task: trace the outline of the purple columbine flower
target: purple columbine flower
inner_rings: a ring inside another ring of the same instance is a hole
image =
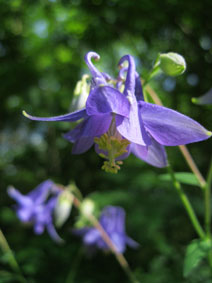
[[[57,200],[60,190],[51,180],[46,180],[36,187],[36,188],[26,195],[22,195],[19,191],[12,187],[9,188],[8,191],[9,196],[14,199],[17,203],[16,208],[17,215],[21,222],[26,223],[31,223],[34,227],[34,232],[37,234],[42,234],[46,228],[50,236],[57,242],[61,242],[63,241],[59,236],[56,231],[53,224],[53,213]]]
[[[123,253],[125,250],[127,245],[131,247],[135,248],[139,246],[139,244],[129,237],[127,235],[125,231],[125,212],[123,208],[120,207],[110,206],[105,207],[100,216],[99,221],[101,225],[113,243],[119,253]],[[98,248],[106,251],[110,249],[109,248],[103,239],[100,233],[96,228],[90,227],[86,227],[82,228],[73,230],[74,234],[81,236],[83,240],[84,245],[89,249]]]
[[[106,74],[101,72],[92,64],[91,59],[100,59],[99,55],[94,52],[88,52],[85,57],[85,61],[89,68],[92,76],[91,89],[84,109],[64,115],[48,118],[42,118],[31,116],[24,112],[24,115],[31,120],[44,121],[64,121],[73,122],[79,120],[83,120],[72,130],[63,136],[73,144],[72,153],[77,154],[85,152],[95,143],[95,151],[102,157],[106,159],[102,168],[108,172],[116,173],[120,168],[121,161],[131,153],[150,164],[157,167],[163,167],[167,166],[167,160],[164,146],[172,146],[181,145],[204,140],[210,137],[212,133],[208,131],[197,122],[186,116],[168,108],[145,102],[143,98],[142,88],[140,78],[136,71],[134,59],[131,55],[126,55],[122,57],[119,63],[121,67],[126,60],[128,64],[126,79],[123,94],[120,90],[120,79],[123,75],[119,75],[117,81],[110,83],[111,78]]]

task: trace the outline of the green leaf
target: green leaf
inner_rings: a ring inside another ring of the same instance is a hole
[[[177,172],[179,173],[175,173],[175,178],[181,183],[187,184],[189,185],[200,186],[200,185],[196,177],[193,173],[183,172]],[[171,181],[171,177],[170,174],[163,174],[159,176],[159,179],[162,181]]]
[[[195,267],[197,267],[201,262],[207,255],[208,251],[212,248],[211,242],[208,240],[204,240],[196,239],[198,240],[193,240],[188,246],[186,250],[186,256],[185,256],[183,272],[184,277],[187,277]]]

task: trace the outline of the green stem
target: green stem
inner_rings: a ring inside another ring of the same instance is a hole
[[[169,165],[167,168],[172,180],[173,184],[176,189],[179,196],[183,204],[191,221],[194,228],[201,239],[204,239],[205,237],[205,233],[202,228],[193,209],[189,200],[183,190],[180,183],[176,180],[172,167]]]
[[[211,223],[211,190],[212,172],[212,160],[211,163],[208,175],[207,182],[205,186],[205,191],[204,189],[205,197],[205,225],[206,233],[209,238],[211,238],[211,231],[210,227]]]
[[[20,268],[10,247],[1,229],[0,230],[0,246],[1,248],[3,253],[8,255],[8,260],[11,267],[14,271],[14,272],[18,274],[18,279],[19,277],[20,282],[26,283],[26,281],[24,277],[22,276]]]
[[[167,167],[171,176],[173,183],[183,203],[194,227],[197,233],[202,239],[206,237],[212,241],[212,237],[210,228],[211,222],[211,193],[212,171],[212,161],[210,167],[208,176],[207,183],[199,170],[190,153],[185,145],[181,145],[179,148],[187,163],[199,182],[200,186],[204,192],[205,196],[205,223],[206,235],[202,228],[189,201],[187,197],[181,187],[180,183],[176,179],[173,171],[171,167]],[[163,106],[162,102],[155,91],[146,83],[146,89],[153,100],[157,105]],[[212,250],[210,250],[208,254],[208,258],[209,264],[212,271]]]
[[[208,238],[212,241],[211,230],[210,225],[211,227],[211,192],[212,174],[212,160],[211,162],[207,179],[207,182],[204,188],[206,189],[204,190],[205,196],[205,224],[206,234]],[[208,258],[211,269],[212,269],[212,251],[211,249],[208,253]]]
[[[132,283],[139,283],[139,282],[135,277],[131,270],[129,265],[123,254],[117,251],[116,247],[113,243],[108,235],[98,220],[91,214],[87,214],[85,215],[87,218],[96,229],[100,232],[101,236],[107,245],[108,247],[115,256],[121,267],[122,267],[126,274],[129,278]],[[81,203],[74,195],[74,204],[76,208],[80,210],[81,208]]]

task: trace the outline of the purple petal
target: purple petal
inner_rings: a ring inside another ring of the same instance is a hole
[[[125,251],[126,247],[125,238],[123,233],[123,235],[116,233],[111,233],[110,238],[113,243],[114,244],[116,248],[119,253],[123,253]]]
[[[131,144],[131,152],[138,158],[156,167],[162,168],[168,166],[166,152],[164,146],[160,144],[156,141],[153,139],[152,138],[152,143],[148,148],[146,147],[135,144]]]
[[[52,188],[54,184],[51,180],[46,180],[39,185],[32,191],[27,195],[36,203],[34,204],[40,204],[44,202],[47,198],[50,193]]]
[[[131,238],[127,236],[125,237],[126,243],[127,245],[133,248],[138,248],[139,247],[139,243],[138,243]]]
[[[74,143],[74,144],[72,148],[72,154],[81,154],[85,152],[91,148],[94,142],[94,138],[92,137],[83,137],[79,139]]]
[[[148,145],[152,142],[151,141],[144,127],[141,116],[138,111],[139,111],[137,103],[133,94],[133,102],[132,100],[129,116],[129,118],[122,117],[118,115],[116,117],[116,124],[118,132],[125,138],[131,142],[141,145],[146,146],[144,145]]]
[[[102,72],[101,73],[107,82],[108,81],[113,80],[111,76],[109,74]]]
[[[95,80],[95,84],[106,84],[106,75],[108,78],[107,74],[102,74],[93,64],[91,60],[93,57],[96,61],[100,59],[100,55],[95,52],[91,51],[87,53],[84,58],[87,65],[92,75],[94,80]]]
[[[33,208],[34,208],[32,203],[31,202],[31,206],[19,207],[17,210],[17,216],[21,222],[28,222],[32,221],[34,210],[33,212]]]
[[[50,236],[55,242],[60,243],[58,244],[64,243],[64,240],[60,237],[55,229],[55,228],[52,223],[49,223],[46,228],[47,228],[47,230]]]
[[[27,196],[22,195],[19,191],[12,187],[9,187],[8,190],[8,195],[12,198],[21,206],[31,206],[33,204],[31,199]]]
[[[139,76],[137,72],[136,73],[135,77],[136,77],[135,93],[135,94],[137,101],[144,101],[144,99],[142,87],[141,81]]]
[[[124,210],[120,207],[107,206],[103,211],[100,218],[100,222],[108,234],[114,231],[121,233],[123,233],[125,230],[125,214]]]
[[[129,92],[130,92],[134,93],[135,89],[135,65],[134,58],[130,55],[126,55],[122,57],[119,62],[119,65],[122,65],[124,61],[128,61],[128,68],[126,80],[125,85],[124,94],[127,96]]]
[[[71,142],[75,142],[80,139],[84,137],[96,137],[101,135],[105,133],[109,129],[112,119],[112,115],[110,114],[106,114],[104,115],[98,115],[90,116],[89,118],[82,122],[73,130],[64,135],[65,138]]]
[[[35,223],[34,228],[34,233],[38,235],[42,234],[44,232],[44,228],[45,228],[43,224],[39,223]]]
[[[73,234],[79,236],[83,236],[91,229],[93,228],[88,227],[84,227],[82,228],[75,228],[71,230]]]
[[[121,67],[121,69],[119,71],[118,77],[118,81],[121,80],[121,81],[125,80],[125,73],[127,72],[128,68],[129,67]]]
[[[145,127],[155,140],[159,142],[160,144],[170,146],[182,145],[207,139],[211,136],[212,133],[208,131],[196,121],[186,116],[168,108],[140,101],[139,103],[140,107],[140,112],[142,116],[144,123]]]
[[[77,125],[74,129],[63,135],[64,138],[73,143],[79,139],[80,139],[81,136],[83,132],[83,129],[87,121],[87,119],[83,121]]]
[[[97,229],[93,228],[92,228],[84,235],[83,240],[83,242],[87,245],[93,245],[97,242],[100,237],[100,233]]]
[[[83,118],[86,118],[87,116],[85,108],[74,112],[63,115],[51,117],[40,117],[32,116],[27,113],[24,111],[23,110],[23,115],[28,118],[32,120],[41,121],[62,121],[71,122],[79,120]]]
[[[103,87],[98,87],[92,90],[87,100],[86,106],[86,110],[88,115],[97,115],[107,113],[114,113],[118,114],[122,116],[128,117],[129,114],[130,104],[128,100],[124,95],[114,88],[109,86],[101,86]]]

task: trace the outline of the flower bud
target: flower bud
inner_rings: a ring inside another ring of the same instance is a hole
[[[166,74],[170,76],[177,76],[183,74],[186,69],[186,63],[184,58],[180,55],[176,53],[170,52],[168,53],[160,54],[159,59],[159,66],[162,71]]]
[[[77,82],[76,86],[74,90],[74,95],[71,107],[71,111],[72,109],[74,111],[79,110],[85,107],[86,101],[89,94],[90,88],[90,84],[86,82],[89,77],[90,76],[86,74],[84,75],[83,75],[81,80]]]
[[[95,206],[94,202],[90,199],[86,199],[82,202],[81,207],[81,211],[83,215],[87,216],[93,214],[95,207]]]
[[[57,227],[61,227],[68,218],[70,214],[73,202],[74,197],[73,196],[69,191],[65,190],[59,195],[59,196],[57,200],[57,204],[56,204],[54,212],[55,216],[55,224]]]

